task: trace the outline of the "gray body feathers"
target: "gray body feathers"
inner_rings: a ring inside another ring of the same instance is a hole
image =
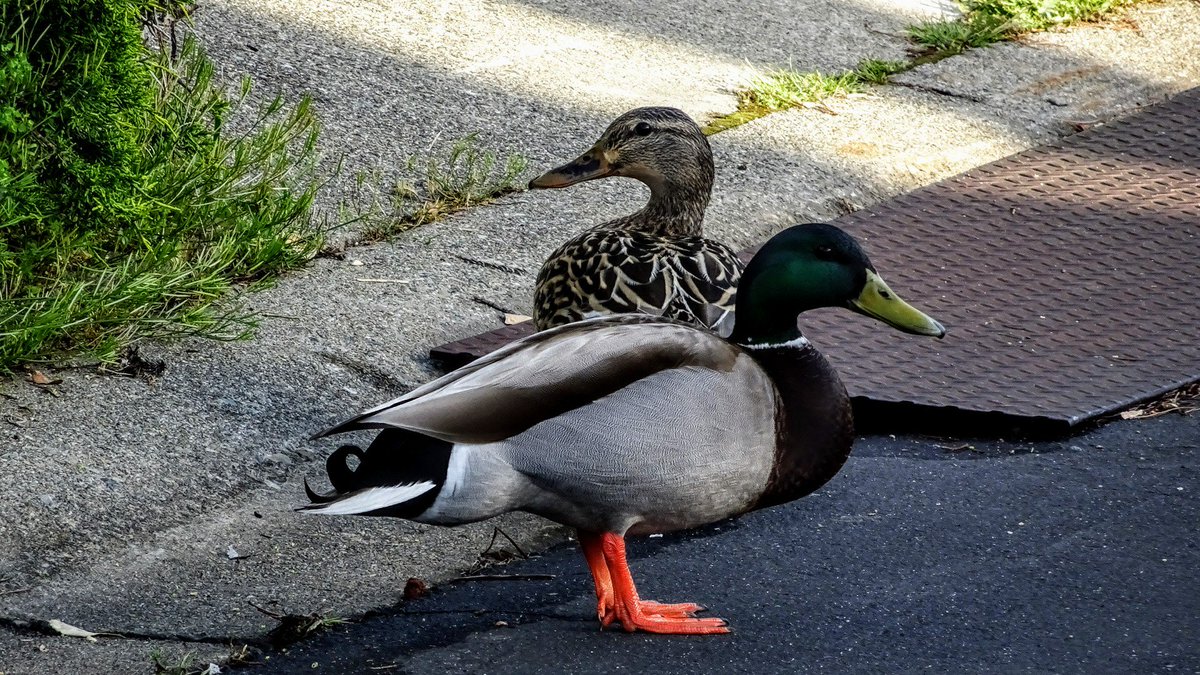
[[[674,322],[639,316],[616,316],[582,322],[536,334],[324,433],[361,428],[402,428],[453,443],[443,485],[432,505],[412,520],[447,525],[472,521],[515,510],[530,511],[575,528],[620,532],[668,531],[693,527],[750,510],[767,484],[776,455],[776,388],[751,357],[713,334]]]

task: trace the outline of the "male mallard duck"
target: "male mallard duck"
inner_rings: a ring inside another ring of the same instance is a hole
[[[456,525],[522,509],[575,528],[594,579],[601,625],[618,622],[627,631],[687,634],[727,633],[723,619],[694,617],[698,604],[665,605],[639,599],[626,560],[624,536],[692,528],[805,496],[836,475],[851,450],[853,428],[850,401],[834,369],[797,329],[796,316],[808,308],[843,306],[912,333],[942,337],[944,328],[894,295],[850,236],[830,225],[802,225],[778,233],[755,256],[742,276],[736,324],[730,339],[668,318],[629,314],[582,321],[532,335],[316,436],[369,428],[383,429],[366,451],[345,445],[331,455],[326,466],[335,492],[322,496],[305,487],[313,504],[301,508],[320,513],[394,516],[431,524]],[[346,466],[350,454],[359,458],[357,470]]]
[[[650,106],[629,111],[616,119],[591,149],[570,163],[547,172],[530,182],[530,188],[559,188],[606,176],[627,176],[645,183],[652,192],[647,206],[633,214],[595,226],[557,249],[542,266],[536,282],[534,319],[539,330],[597,315],[633,312],[665,316],[727,333],[732,321],[737,283],[744,266],[731,248],[702,236],[702,224],[714,180],[713,158],[708,141],[694,121],[679,109]]]

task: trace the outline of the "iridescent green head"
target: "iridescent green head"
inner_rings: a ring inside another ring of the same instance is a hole
[[[892,291],[878,274],[859,244],[843,230],[829,224],[806,224],[792,227],[776,235],[765,244],[749,263],[738,284],[735,328],[730,339],[740,344],[755,345],[782,344],[801,337],[796,321],[801,312],[822,307],[844,307],[876,319],[908,333],[942,338],[946,331],[941,324],[908,304]]]

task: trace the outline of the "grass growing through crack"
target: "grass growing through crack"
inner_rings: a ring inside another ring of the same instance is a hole
[[[876,85],[886,84],[893,75],[909,70],[914,66],[911,62],[901,61],[870,59],[865,59],[859,63],[852,73],[860,83]]]
[[[739,93],[739,107],[751,108],[756,107],[772,111],[782,110],[803,105],[807,103],[816,103],[832,97],[861,91],[861,83],[852,71],[837,75],[826,75],[816,72],[800,72],[788,70],[777,70],[765,74],[755,79],[748,88]]]
[[[1022,32],[1042,30],[1101,17],[1130,4],[1132,0],[969,0],[967,7],[970,12],[1006,20]]]
[[[943,57],[961,53],[970,48],[983,47],[1005,39],[1005,34],[1008,29],[1007,22],[987,16],[955,20],[931,21],[909,26],[906,30],[909,37],[912,41],[929,49],[933,53]]]
[[[162,649],[155,649],[150,654],[151,665],[155,675],[203,675],[211,671],[208,664],[199,665],[196,661],[194,652],[189,651],[177,657],[169,657]]]
[[[854,70],[838,74],[828,75],[815,72],[801,72],[783,69],[768,72],[754,79],[747,88],[738,92],[738,108],[734,113],[716,118],[705,126],[704,132],[709,135],[740,125],[773,112],[808,105],[817,105],[828,99],[861,92],[869,85],[885,83],[890,76],[913,67],[908,62],[867,59],[860,62]]]
[[[708,136],[784,109],[819,104],[824,100],[862,91],[868,85],[885,84],[894,75],[922,64],[1002,41],[1014,39],[1026,33],[1100,18],[1139,0],[966,0],[962,3],[963,17],[955,20],[926,22],[909,26],[906,30],[909,39],[924,51],[910,61],[863,60],[851,71],[833,75],[787,70],[776,70],[757,77],[748,87],[738,92],[738,108],[732,113],[715,118],[703,130]]]
[[[446,157],[410,157],[404,169],[404,176],[386,196],[383,204],[371,204],[367,210],[374,212],[367,219],[370,224],[363,231],[363,237],[369,241],[378,240],[440,219],[469,207],[487,203],[503,195],[519,190],[518,177],[526,170],[527,160],[517,153],[502,157],[495,152],[481,148],[476,134],[471,134],[455,142]],[[360,175],[360,186],[364,180]]]
[[[275,619],[279,622],[267,635],[267,642],[276,649],[282,649],[308,637],[313,634],[350,623],[348,620],[334,616],[326,616],[316,613],[305,615],[272,613],[255,606],[260,611]]]
[[[961,53],[967,49],[984,47],[998,42],[1012,40],[1024,34],[1101,18],[1137,0],[966,0],[960,4],[964,13],[961,19],[925,22],[907,27],[907,33],[912,41],[927,48],[930,53],[942,57]]]

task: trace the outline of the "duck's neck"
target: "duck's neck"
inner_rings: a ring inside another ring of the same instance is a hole
[[[786,311],[769,312],[760,310],[752,301],[751,294],[739,288],[737,316],[732,332],[728,339],[744,347],[755,348],[789,344],[799,340],[806,342],[798,327],[796,315]]]
[[[634,230],[667,237],[702,236],[704,216],[711,197],[712,173],[700,171],[694,180],[682,182],[663,179],[659,181],[643,181],[650,187],[651,195],[645,207],[630,215],[605,225],[605,229],[615,229]]]
[[[702,227],[705,213],[711,197],[711,181],[702,185],[687,185],[663,181],[662,185],[652,186],[650,199],[645,207],[633,215],[648,227],[653,228],[660,234],[671,236],[702,236]]]
[[[848,395],[836,372],[818,351],[802,337],[785,344],[747,346],[746,351],[771,378],[779,394],[776,409],[776,432],[777,442],[774,467],[765,490],[754,508],[762,508],[787,502],[811,493],[829,481],[842,467],[851,450],[854,432],[852,412]]]

